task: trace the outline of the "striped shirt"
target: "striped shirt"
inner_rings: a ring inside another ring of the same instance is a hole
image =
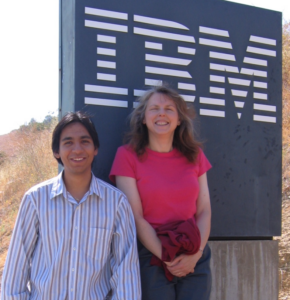
[[[20,207],[9,249],[2,278],[2,299],[46,299],[50,300],[63,299],[87,300],[92,299],[136,300],[141,299],[141,291],[139,273],[139,264],[136,243],[136,233],[133,215],[127,200],[122,192],[92,175],[90,189],[79,203],[67,192],[61,172],[57,177],[35,186],[25,194]]]

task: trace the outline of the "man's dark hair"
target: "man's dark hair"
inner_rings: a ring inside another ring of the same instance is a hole
[[[59,122],[56,126],[53,132],[52,137],[52,145],[51,145],[53,153],[59,153],[60,139],[61,134],[65,127],[73,123],[81,123],[87,130],[93,141],[96,150],[100,147],[100,146],[97,132],[94,125],[89,116],[89,115],[84,112],[78,111],[76,112],[70,112],[65,115]],[[62,166],[63,164],[60,158],[56,158],[57,162],[58,161]]]

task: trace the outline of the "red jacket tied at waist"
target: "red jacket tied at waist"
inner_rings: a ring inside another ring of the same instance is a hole
[[[169,271],[164,261],[169,262],[173,260],[177,256],[181,254],[186,254],[191,255],[197,253],[200,247],[201,239],[199,230],[193,218],[183,221],[177,221],[166,224],[161,226],[156,229],[157,236],[161,240],[162,246],[162,260],[158,259],[155,255],[152,256],[150,264],[163,267],[168,280],[171,281],[174,277]]]

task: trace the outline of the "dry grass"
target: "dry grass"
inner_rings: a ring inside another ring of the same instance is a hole
[[[19,131],[13,133],[14,138],[9,141],[13,143],[14,153],[12,157],[8,155],[4,163],[0,165],[0,225],[0,279],[2,274],[8,247],[18,210],[20,202],[25,192],[34,185],[47,179],[57,175],[57,163],[52,154],[50,145],[52,129],[56,125],[54,121],[49,128],[39,131],[35,126],[28,126],[24,127]]]
[[[279,294],[279,299],[282,300],[290,299],[290,22],[283,26],[283,47],[282,51],[283,59],[283,66],[282,70],[283,82],[283,107],[282,140],[283,140],[282,147],[282,153],[283,157],[282,166],[282,181],[283,185],[282,190],[282,236],[277,238],[279,241],[279,281],[280,285]]]
[[[278,238],[279,242],[279,299],[281,300],[290,299],[290,251],[289,247],[290,243],[290,230],[289,232],[290,224],[290,194],[287,198],[283,199],[282,210],[282,236]]]

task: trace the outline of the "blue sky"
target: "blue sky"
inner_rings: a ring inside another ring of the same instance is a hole
[[[0,34],[1,38],[0,59],[0,101],[1,105],[0,122],[0,135],[5,134],[28,122],[33,118],[41,122],[48,113],[56,113],[58,108],[58,58],[59,36],[59,1],[55,0],[46,1],[40,0],[30,0],[26,1],[20,0],[9,1],[0,1]],[[290,21],[290,0],[235,0],[234,2],[275,10],[283,12],[283,16],[284,22]]]

